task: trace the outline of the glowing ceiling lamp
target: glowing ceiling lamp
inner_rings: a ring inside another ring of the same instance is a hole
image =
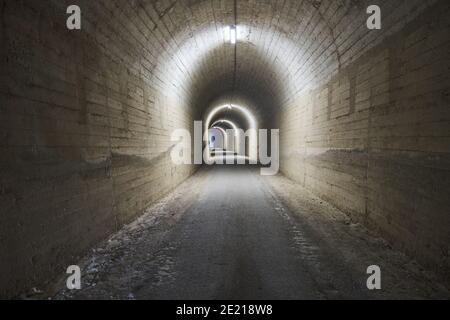
[[[235,25],[231,25],[233,26],[229,26],[225,27],[224,31],[225,39],[226,42],[230,42],[232,44],[236,44],[237,40],[237,29]]]
[[[236,26],[231,26],[230,29],[231,44],[236,44],[237,37]]]

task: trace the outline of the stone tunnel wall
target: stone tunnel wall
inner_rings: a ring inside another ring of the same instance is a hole
[[[450,63],[450,7],[448,2],[442,1],[412,20],[405,23],[406,16],[401,18],[394,15],[389,19],[384,19],[380,38],[387,36],[362,55],[358,55],[358,46],[362,47],[376,40],[363,38],[349,47],[344,38],[337,41],[338,50],[346,53],[341,56],[342,65],[337,75],[318,88],[314,88],[301,96],[281,113],[282,169],[285,174],[351,215],[354,220],[368,225],[396,246],[408,252],[422,263],[448,276],[450,268],[450,199],[448,195],[450,188],[450,81],[449,77]],[[400,24],[402,30],[393,32]]]
[[[42,284],[52,275],[65,273],[66,267],[77,262],[79,255],[141,213],[151,203],[172,189],[192,173],[192,166],[174,167],[169,157],[172,144],[170,136],[174,128],[193,128],[193,113],[183,106],[169,104],[159,80],[148,70],[155,67],[155,61],[141,59],[146,39],[134,29],[124,27],[130,11],[119,12],[114,1],[103,1],[104,8],[94,1],[84,3],[82,31],[68,31],[65,25],[67,1],[0,1],[1,30],[0,59],[0,146],[1,150],[0,167],[0,297],[11,296]],[[161,56],[166,49],[163,39],[169,37],[156,31],[152,44]],[[116,23],[111,23],[110,16],[120,16]]]

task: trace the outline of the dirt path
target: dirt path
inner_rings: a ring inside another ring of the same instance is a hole
[[[390,249],[385,242],[373,236],[360,226],[350,224],[345,215],[315,197],[297,185],[282,177],[260,177],[257,168],[224,166],[202,169],[168,196],[150,208],[145,215],[96,248],[79,263],[82,268],[82,291],[69,291],[64,288],[64,278],[57,284],[58,292],[53,298],[60,299],[332,299],[445,298],[450,297],[447,291],[406,257]],[[366,267],[375,264],[381,266],[383,290],[370,292],[366,286]]]

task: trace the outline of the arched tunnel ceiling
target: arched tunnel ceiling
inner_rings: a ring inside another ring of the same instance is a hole
[[[176,69],[169,67],[168,70],[174,70],[170,77],[174,86],[184,88],[190,94],[189,101],[196,108],[204,109],[214,100],[229,92],[244,96],[258,107],[266,110],[263,114],[271,114],[270,109],[281,107],[293,91],[300,90],[306,85],[311,76],[311,66],[316,63],[322,65],[323,61],[305,61],[306,52],[310,50],[318,51],[318,55],[328,50],[327,58],[332,61],[338,58],[333,52],[332,39],[328,26],[322,15],[334,15],[339,1],[329,1],[319,6],[317,2],[295,0],[272,3],[265,1],[238,1],[236,9],[233,1],[200,1],[194,2],[182,1],[174,3],[168,12],[168,16],[162,20],[186,21],[185,25],[173,25],[171,32],[178,49],[171,63],[180,60],[185,70]],[[226,42],[224,31],[225,26],[234,24],[235,14],[238,36],[235,53],[235,45]],[[162,2],[157,2],[155,6],[162,13]]]
[[[209,102],[210,107],[203,110],[204,115],[203,120],[206,121],[206,118],[215,110],[217,110],[211,120],[211,124],[218,120],[222,120],[224,119],[229,120],[236,124],[240,128],[246,130],[250,129],[252,125],[250,121],[255,121],[257,127],[263,127],[270,126],[270,123],[264,122],[264,117],[262,117],[261,109],[259,109],[257,103],[245,95],[230,91],[229,93],[224,92],[220,98],[212,100]],[[247,114],[242,110],[246,110]],[[217,108],[221,108],[218,111]],[[250,116],[253,119],[249,119]]]
[[[112,43],[128,44],[127,65],[132,65],[149,86],[153,87],[160,100],[172,108],[200,119],[213,101],[223,99],[236,100],[239,96],[250,103],[265,123],[272,122],[277,110],[296,102],[301,93],[324,84],[340,70],[382,40],[380,33],[370,33],[366,26],[366,7],[373,3],[369,0],[279,0],[275,1],[253,0],[177,0],[89,1],[85,0],[86,7],[95,6],[95,12],[104,11],[104,17],[90,16],[94,28],[113,28],[118,24],[123,26],[121,33],[111,32],[111,39],[96,39],[109,49]],[[238,30],[238,39],[236,47],[225,39],[224,28],[236,23]],[[382,3],[384,12],[398,7],[395,0]],[[411,0],[411,6],[423,6],[420,0]],[[106,25],[97,25],[97,21],[106,21]],[[394,32],[400,25],[389,32]]]
[[[281,107],[294,97],[294,94],[320,82],[321,75],[329,75],[338,69],[341,62],[341,54],[337,52],[335,41],[348,41],[342,35],[349,34],[335,29],[342,19],[349,19],[355,23],[362,22],[365,17],[356,0],[342,0],[338,1],[322,0],[237,1],[236,8],[234,0],[160,0],[156,1],[144,0],[131,1],[131,6],[138,19],[128,19],[133,13],[123,7],[123,2],[115,2],[115,6],[110,7],[116,14],[128,16],[123,18],[124,22],[132,20],[133,25],[126,28],[136,28],[149,43],[149,48],[141,48],[139,62],[144,64],[151,59],[144,56],[156,57],[156,65],[151,66],[152,80],[160,81],[167,98],[175,104],[186,101],[188,107],[194,111],[198,117],[215,100],[226,97],[232,99],[236,96],[240,96],[251,102],[258,109],[264,109],[263,114],[270,116],[274,110]],[[235,20],[238,27],[238,40],[235,53],[235,46],[227,42],[224,36],[224,27],[235,24]],[[160,41],[159,45],[152,42],[151,37],[141,30],[151,30]],[[334,34],[343,34],[336,40]]]

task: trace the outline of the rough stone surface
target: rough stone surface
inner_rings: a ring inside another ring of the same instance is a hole
[[[213,102],[226,100],[246,104],[257,116],[262,127],[281,128],[283,173],[379,233],[428,267],[445,274],[450,268],[449,251],[450,224],[448,191],[450,186],[449,129],[449,2],[445,0],[320,0],[238,0],[236,9],[232,0],[95,0],[0,0],[0,178],[0,296],[12,296],[41,284],[73,262],[95,244],[138,216],[151,204],[195,172],[194,166],[175,167],[168,157],[171,149],[170,133],[177,128],[192,128],[193,120],[200,119]],[[369,4],[379,4],[383,14],[383,28],[379,32],[366,29],[366,9]],[[68,4],[78,4],[82,10],[82,31],[70,31],[65,28]],[[223,27],[235,23],[240,27],[237,49],[224,40]]]
[[[450,231],[449,198],[445,195],[450,186],[450,152],[449,65],[450,42],[448,37],[450,24],[448,3],[440,2],[437,6],[427,9],[423,14],[409,22],[399,31],[391,34],[379,44],[340,68],[339,72],[327,83],[300,96],[298,100],[281,112],[281,128],[290,130],[282,130],[283,157],[282,170],[287,175],[346,212],[356,221],[362,222],[388,239],[399,248],[405,250],[426,265],[448,277],[450,268],[449,251]]]

